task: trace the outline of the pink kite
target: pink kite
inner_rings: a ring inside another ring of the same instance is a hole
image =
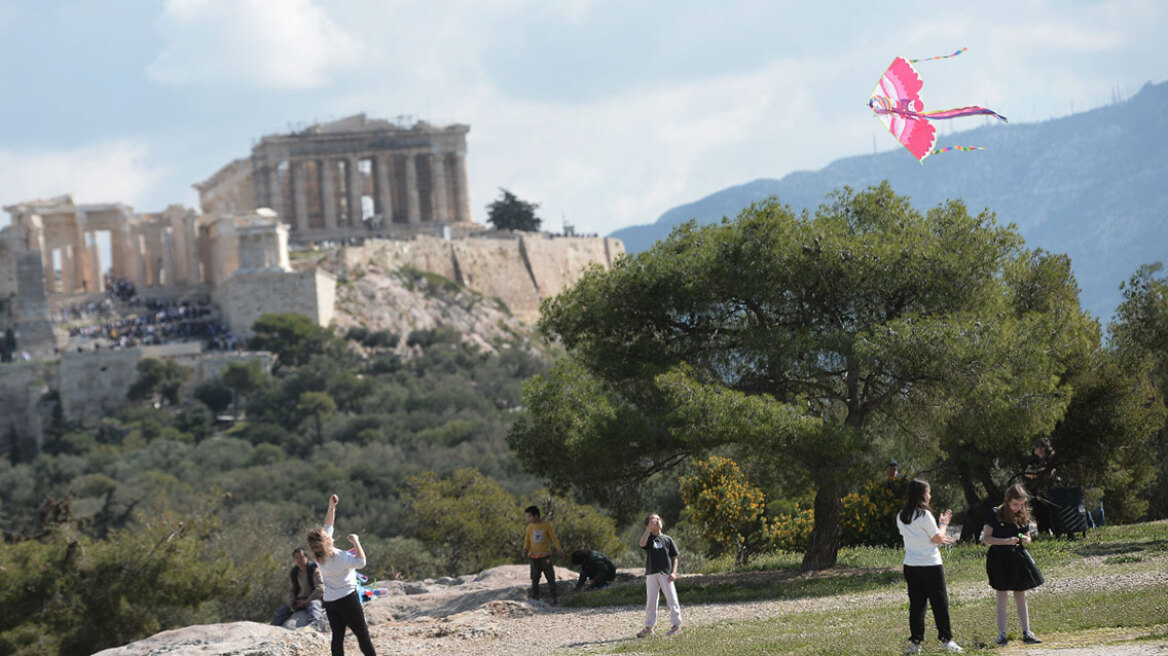
[[[963,48],[953,54],[925,59],[908,60],[902,57],[896,57],[880,79],[868,103],[875,114],[898,141],[921,163],[930,155],[954,150],[958,151],[985,150],[981,147],[957,146],[935,149],[936,129],[929,121],[979,115],[990,115],[1006,122],[1005,117],[991,110],[976,106],[945,110],[924,112],[924,105],[920,94],[923,84],[921,77],[911,62],[928,61],[956,56],[967,50]]]

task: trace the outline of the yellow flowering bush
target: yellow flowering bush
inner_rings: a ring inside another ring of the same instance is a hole
[[[780,515],[772,521],[769,527],[769,541],[773,549],[795,552],[804,552],[808,544],[811,531],[814,524],[814,509],[796,509],[793,513]]]
[[[765,514],[765,498],[763,492],[750,484],[735,462],[729,458],[713,456],[694,463],[689,474],[679,479],[680,493],[701,533],[711,544],[714,556],[734,552],[736,564],[744,565],[752,555],[766,549],[768,529]]]
[[[907,487],[907,478],[888,479],[879,478],[868,481],[858,491],[841,498],[841,516],[840,521],[842,530],[841,541],[843,545],[850,546],[864,545],[873,546],[897,546],[901,539],[895,523],[895,516],[902,506],[905,498]]]

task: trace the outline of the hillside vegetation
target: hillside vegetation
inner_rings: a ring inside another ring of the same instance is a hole
[[[51,425],[40,455],[0,458],[0,654],[82,655],[181,625],[269,619],[286,591],[290,552],[322,517],[329,493],[339,494],[338,531],[359,533],[371,560],[365,573],[379,579],[451,576],[522,561],[523,507],[536,503],[553,523],[565,549],[599,548],[625,568],[642,562],[635,544],[646,510],[658,511],[683,549],[687,573],[709,561],[735,574],[775,566],[821,572],[752,584],[749,573],[708,590],[684,588],[692,602],[858,592],[897,587],[891,522],[904,481],[872,480],[891,456],[901,458],[902,473],[925,475],[934,482],[934,508],[953,507],[970,534],[1020,472],[1035,438],[1048,436],[1057,450],[1059,476],[1084,488],[1092,508],[1102,501],[1112,525],[1162,517],[1168,507],[1168,449],[1164,402],[1168,386],[1168,280],[1158,266],[1141,267],[1126,283],[1116,322],[1104,329],[1081,308],[1066,256],[1027,248],[1015,229],[953,201],[922,212],[885,184],[862,191],[841,190],[813,217],[767,202],[718,227],[688,224],[646,253],[617,260],[610,272],[592,268],[577,285],[545,304],[540,338],[510,322],[505,307],[438,276],[416,271],[349,271],[340,281],[338,326],[327,330],[298,315],[263,315],[248,346],[272,354],[270,374],[255,360],[230,364],[186,399],[179,393],[188,372],[174,362],[142,361],[128,407],[92,423]],[[954,575],[962,582],[977,568],[956,557]],[[632,589],[590,598],[625,604]],[[696,644],[693,653],[726,651],[734,646]],[[836,566],[862,568],[857,577],[837,578]],[[1068,560],[1052,543],[1045,558]]]

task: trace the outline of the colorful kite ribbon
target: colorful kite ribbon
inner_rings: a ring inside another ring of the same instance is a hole
[[[951,54],[926,58],[913,59],[907,60],[912,63],[916,63],[926,61],[932,61],[955,57],[967,51],[968,47],[964,47]]]

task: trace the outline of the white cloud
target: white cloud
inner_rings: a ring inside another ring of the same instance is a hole
[[[80,203],[121,202],[134,205],[162,175],[163,171],[146,164],[147,148],[143,144],[126,140],[121,140],[90,145],[73,150],[55,151],[0,150],[0,204],[6,205],[69,193]],[[5,213],[0,218],[0,225],[7,225],[10,217]]]
[[[927,57],[970,47],[968,55],[922,66],[930,109],[979,104],[1003,112],[1014,122],[1044,119],[1107,102],[1114,87],[1128,78],[1141,83],[1164,68],[1139,54],[1165,13],[1158,3],[1145,0],[1077,4],[1071,12],[1052,0],[1024,0],[1008,21],[985,9],[929,5],[929,11],[886,12],[868,7],[852,11],[857,30],[838,32],[830,11],[811,8],[771,12],[768,4],[730,3],[725,26],[743,28],[742,43],[772,43],[737,56],[735,40],[702,39],[718,27],[691,8],[657,2],[662,19],[637,29],[614,29],[623,17],[644,21],[651,11],[637,13],[614,1],[461,0],[169,0],[159,26],[170,44],[150,69],[153,79],[204,85],[218,83],[282,88],[319,86],[331,76],[338,82],[312,97],[314,116],[342,117],[359,111],[382,119],[411,114],[434,123],[470,123],[468,170],[475,216],[480,218],[501,185],[537,203],[549,229],[557,229],[562,215],[581,230],[607,232],[631,223],[649,222],[668,209],[734,184],[823,166],[842,156],[899,148],[864,106],[869,91],[892,56]],[[680,64],[653,55],[678,44],[709,54]],[[595,73],[642,62],[634,79],[616,74],[610,85]],[[971,119],[944,125],[947,133],[981,125]],[[773,26],[774,35],[749,30],[746,20]],[[231,90],[206,89],[199,91],[229,103]],[[579,93],[563,91],[574,79],[582,80]],[[557,65],[540,66],[541,57]]]
[[[147,77],[156,82],[176,85],[249,86],[284,89],[310,89],[325,85],[331,74],[348,69],[361,62],[367,51],[361,40],[343,30],[312,0],[167,0],[158,28],[169,43],[147,68]]]
[[[540,213],[550,231],[559,229],[562,218],[586,231],[606,233],[631,223],[650,222],[670,207],[735,184],[797,168],[821,166],[852,151],[842,142],[866,143],[864,113],[857,110],[860,120],[842,128],[837,117],[851,109],[816,105],[814,88],[833,83],[834,62],[777,60],[745,72],[654,84],[581,102],[543,102],[510,97],[485,81],[465,88],[458,99],[442,106],[470,125],[468,164],[473,215],[482,221],[485,207],[503,186],[529,201],[542,203]],[[337,109],[338,114],[363,110],[374,113],[396,101],[397,96],[373,94],[347,97]]]

